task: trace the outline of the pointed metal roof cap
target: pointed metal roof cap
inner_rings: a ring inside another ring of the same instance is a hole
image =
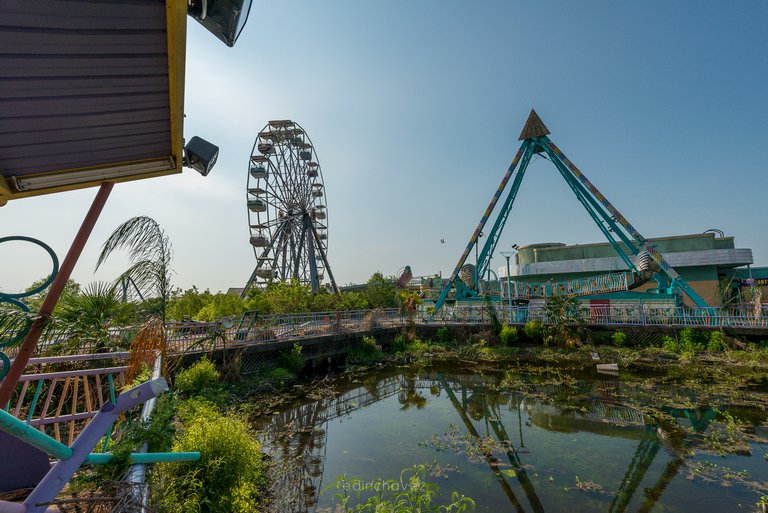
[[[550,134],[549,131],[537,114],[533,108],[519,137],[520,141],[544,136]]]

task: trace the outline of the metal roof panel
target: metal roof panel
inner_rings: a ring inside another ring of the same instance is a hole
[[[67,173],[82,168],[107,168],[152,159],[180,160],[180,126],[172,133],[172,120],[180,119],[184,91],[176,85],[183,77],[183,45],[168,28],[183,34],[186,21],[173,0],[0,0],[3,21],[0,27],[0,177],[22,176],[53,172]],[[177,61],[169,61],[169,41],[182,60],[180,69]],[[182,73],[173,75],[174,83],[169,75],[175,68]]]

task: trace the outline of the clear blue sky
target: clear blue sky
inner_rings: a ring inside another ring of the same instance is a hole
[[[757,264],[768,265],[764,199],[768,186],[768,167],[762,153],[768,139],[768,5],[765,1],[533,2],[439,0],[372,2],[345,0],[270,2],[255,0],[250,20],[235,49],[226,48],[190,19],[187,62],[186,137],[199,135],[221,146],[220,161],[207,179],[193,173],[117,186],[73,277],[81,282],[113,279],[125,265],[119,258],[95,277],[92,272],[100,244],[122,220],[145,213],[160,221],[175,246],[176,285],[216,289],[243,285],[255,263],[248,239],[245,193],[247,162],[254,137],[267,120],[289,118],[301,123],[313,140],[323,169],[328,196],[330,263],[340,284],[362,281],[377,269],[391,275],[408,263],[416,275],[451,271],[518,147],[517,137],[531,107],[536,108],[559,146],[646,237],[694,233],[717,227],[736,237],[736,246],[753,248]],[[601,235],[549,163],[540,161],[530,167],[500,246],[550,241],[582,243],[602,241]],[[96,190],[15,201],[0,209],[0,235],[27,234],[46,240],[63,257]],[[44,258],[17,245],[0,246],[0,288],[16,291],[45,273]]]

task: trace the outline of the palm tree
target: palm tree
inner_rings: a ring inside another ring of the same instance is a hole
[[[95,282],[85,286],[79,294],[65,294],[62,298],[57,317],[69,327],[68,334],[73,341],[78,341],[78,346],[91,341],[95,346],[95,352],[101,352],[107,349],[126,349],[121,345],[126,342],[115,339],[109,328],[129,325],[132,320],[132,305],[123,303],[119,300],[117,291],[113,285],[105,282]]]
[[[115,285],[131,280],[140,291],[144,297],[151,298],[152,308],[165,322],[167,306],[172,293],[171,276],[172,247],[168,237],[155,220],[146,216],[139,216],[130,219],[119,226],[110,236],[104,244],[96,266],[97,270],[113,252],[119,249],[127,250],[129,257],[130,267],[115,280]]]

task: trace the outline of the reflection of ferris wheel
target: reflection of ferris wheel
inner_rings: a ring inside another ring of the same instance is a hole
[[[255,253],[257,264],[246,286],[246,291],[252,284],[264,285],[270,282],[297,279],[304,284],[310,284],[316,293],[327,274],[333,289],[338,290],[327,259],[328,235],[328,216],[322,172],[311,140],[300,125],[290,120],[270,121],[259,133],[251,153],[247,185],[247,200],[250,231],[250,241]]]

